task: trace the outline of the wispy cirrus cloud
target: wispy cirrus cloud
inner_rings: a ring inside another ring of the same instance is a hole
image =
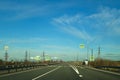
[[[53,19],[52,23],[60,29],[65,32],[73,35],[82,39],[90,41],[94,41],[94,40],[102,38],[106,38],[108,36],[115,36],[113,35],[119,36],[120,34],[120,11],[119,9],[104,7],[100,7],[98,10],[98,12],[87,15],[80,14],[76,14],[71,16],[70,15],[66,15],[56,18]]]
[[[16,20],[29,18],[39,16],[46,15],[46,14],[48,11],[50,6],[48,5],[42,5],[38,6],[40,5],[30,4],[21,4],[12,2],[10,3],[2,3],[4,4],[0,3],[3,5],[0,6],[0,10],[6,14],[7,16],[2,17],[5,18],[7,20]],[[8,13],[10,14],[7,14]]]
[[[120,31],[119,33],[120,29],[120,26],[119,28],[120,22],[120,9],[112,8],[104,7],[102,7],[97,10],[100,10],[96,13],[88,16],[88,19],[92,21],[92,23],[91,21],[92,25],[94,28],[100,30],[98,31],[103,31],[107,33],[107,34],[120,35]]]
[[[1,38],[0,43],[7,44],[12,44],[16,43],[18,44],[21,43],[19,44],[23,43],[21,44],[31,43],[35,43],[47,41],[49,40],[47,38],[43,38],[35,37],[36,38],[32,38],[22,39],[15,38],[7,39],[2,39]]]
[[[45,45],[42,47],[46,48],[51,49],[64,50],[69,51],[67,50],[74,49],[68,46],[64,46],[52,45]]]
[[[71,34],[82,39],[87,40],[92,40],[91,34],[90,36],[86,31],[84,27],[84,25],[79,25],[82,21],[83,16],[79,14],[72,16],[65,15],[61,17],[57,18],[54,18],[53,20],[53,24],[55,24],[55,26],[56,26],[67,33]]]
[[[34,17],[40,17],[48,15],[57,13],[56,9],[57,10],[61,10],[61,9],[63,10],[67,8],[72,7],[72,6],[76,4],[74,4],[70,2],[64,3],[66,2],[61,2],[57,3],[59,2],[52,3],[48,1],[49,2],[44,1],[40,2],[42,1],[35,2],[37,1],[32,2],[30,1],[31,2],[19,3],[19,1],[0,1],[0,12],[1,10],[3,14],[4,12],[4,15],[2,14],[3,19],[8,20],[16,20],[29,18]]]

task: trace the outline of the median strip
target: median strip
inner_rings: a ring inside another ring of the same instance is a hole
[[[35,80],[48,74],[60,68],[60,66],[56,68],[43,74],[36,77],[31,80]]]

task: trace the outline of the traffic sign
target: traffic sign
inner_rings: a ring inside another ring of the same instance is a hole
[[[80,44],[80,48],[84,48],[85,47],[84,44]]]

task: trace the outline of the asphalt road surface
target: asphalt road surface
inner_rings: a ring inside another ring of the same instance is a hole
[[[32,70],[26,71],[15,73],[8,74],[2,75],[0,75],[0,80],[120,80],[120,75],[113,74],[99,71],[84,67],[77,67],[72,65],[66,64],[62,64],[60,65],[48,66]]]

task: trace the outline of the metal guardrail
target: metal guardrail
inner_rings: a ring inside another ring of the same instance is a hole
[[[1,64],[0,67],[0,75],[8,73],[18,72],[21,71],[28,70],[41,67],[53,65],[57,65],[63,62],[53,61],[55,62],[48,62],[34,63],[23,63],[9,64]]]
[[[115,72],[120,73],[120,66],[98,66],[94,68],[105,70]]]
[[[22,64],[22,65],[20,64],[20,65],[2,65],[0,66],[0,75],[2,72],[5,72],[5,73],[11,73],[12,70],[14,70],[14,72],[23,71],[23,70],[34,69],[34,68],[38,68],[42,66],[48,66],[48,65],[53,65],[53,64]],[[54,65],[55,65],[55,64]]]
[[[111,68],[120,69],[120,66],[97,66],[94,68]]]

